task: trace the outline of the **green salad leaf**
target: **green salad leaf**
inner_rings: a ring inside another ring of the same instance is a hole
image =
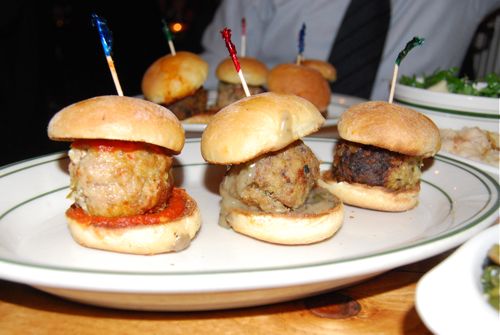
[[[500,248],[499,244],[495,244],[488,250],[488,255],[486,259],[483,267],[483,271],[480,279],[483,290],[485,296],[491,306],[500,311],[500,264],[498,264],[499,260],[499,252]]]
[[[404,75],[400,78],[399,83],[404,85],[418,88],[427,89],[442,81],[446,81],[448,90],[450,93],[489,97],[500,97],[500,76],[494,73],[488,74],[483,80],[473,81],[464,76],[465,77],[459,77],[458,72],[458,68],[454,67],[447,70],[437,70],[430,75],[416,76],[417,75],[407,76]],[[486,86],[478,89],[477,82],[484,82]]]
[[[480,91],[480,95],[491,97],[499,97],[500,95],[500,77],[499,75],[495,73],[491,73],[486,76],[485,79],[487,86],[481,90]]]

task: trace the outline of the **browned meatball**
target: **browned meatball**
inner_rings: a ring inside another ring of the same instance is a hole
[[[420,182],[422,158],[415,156],[409,156],[387,150],[377,147],[346,141],[339,141],[336,147],[332,169],[332,175],[339,182],[344,181],[350,183],[360,183],[372,186],[381,186],[395,191],[411,189],[417,186]]]
[[[221,186],[234,197],[240,200],[247,205],[257,207],[264,211],[282,213],[300,207],[304,202],[319,176],[319,162],[309,147],[299,140],[279,151],[267,154],[244,164],[232,166],[228,172]]]
[[[74,147],[68,152],[71,162],[69,168],[71,180],[71,195],[79,206],[91,215],[98,216],[112,217],[142,214],[162,208],[170,195],[173,185],[173,178],[170,172],[172,158],[158,151],[142,150],[123,151],[118,149],[114,150],[102,150],[92,147]]]
[[[219,81],[217,92],[217,98],[216,105],[218,108],[222,108],[243,98],[246,96],[242,84],[235,84]],[[255,95],[261,93],[265,91],[262,86],[258,86],[248,85],[248,88],[251,95]]]
[[[166,105],[167,108],[174,113],[179,120],[183,120],[198,114],[205,112],[207,107],[208,95],[207,91],[202,87],[201,87],[191,95],[183,98],[169,105]]]

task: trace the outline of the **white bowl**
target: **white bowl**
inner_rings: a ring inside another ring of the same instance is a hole
[[[486,130],[498,132],[500,116],[500,99],[496,98],[483,97],[431,91],[400,84],[396,84],[394,100],[397,104],[408,106],[425,114],[431,118],[439,128],[460,129],[464,127],[472,127],[476,126]]]
[[[489,304],[483,294],[480,280],[483,265],[490,247],[499,242],[500,234],[499,223],[480,233],[465,243],[449,257],[422,277],[417,285],[416,294],[416,309],[425,324],[433,333],[440,334],[496,334],[500,328],[500,313]]]

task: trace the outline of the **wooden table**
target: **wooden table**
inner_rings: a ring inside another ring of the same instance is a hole
[[[416,284],[423,274],[449,255],[449,251],[438,256],[393,270],[354,286],[309,298],[272,305],[241,309],[203,312],[140,312],[109,309],[85,305],[64,300],[24,285],[0,280],[0,334],[108,334],[170,334],[346,334],[431,334],[419,317],[415,309],[415,292]]]
[[[415,310],[415,287],[422,275],[449,255],[450,251],[435,257],[396,269],[354,286],[309,298],[272,305],[241,309],[216,311],[179,313],[167,312],[140,312],[108,309],[75,303],[47,294],[25,285],[0,280],[0,334],[128,334],[326,334],[430,334]],[[335,129],[324,129],[318,135],[327,137],[334,136]]]

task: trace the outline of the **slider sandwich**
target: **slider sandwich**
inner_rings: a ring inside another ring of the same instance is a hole
[[[438,128],[428,117],[411,109],[381,101],[372,101],[352,106],[341,115],[338,124],[338,131],[341,139],[337,144],[334,155],[332,169],[324,173],[320,184],[325,187],[347,204],[365,208],[386,211],[405,211],[417,206],[420,189],[421,168],[425,158],[432,157],[439,151],[441,144],[440,136]]]
[[[312,68],[320,72],[325,79],[329,82],[333,82],[336,81],[337,77],[337,73],[335,67],[330,63],[322,60],[314,59],[304,59],[306,60],[302,60],[300,64],[304,66]]]
[[[227,58],[220,62],[216,70],[216,75],[219,80],[217,92],[217,96],[216,107],[222,108],[246,96],[238,74],[235,69],[233,62],[231,58]],[[239,57],[239,62],[245,77],[246,82],[251,95],[253,95],[265,92],[264,86],[266,82],[268,70],[265,64],[254,58],[248,57]]]
[[[174,55],[170,54],[160,58],[150,65],[143,77],[141,87],[145,99],[166,107],[173,112],[179,120],[184,120],[199,114],[204,113],[207,107],[207,92],[203,87],[208,75],[208,71],[209,67],[207,62],[197,55],[191,52],[181,51]]]
[[[325,121],[315,106],[307,100],[294,95],[273,93],[268,92],[244,98],[224,108],[216,113],[202,134],[201,151],[204,158],[208,163],[227,165],[228,169],[220,186],[221,206],[219,220],[220,225],[230,227],[235,231],[263,241],[281,244],[309,244],[330,238],[339,228],[343,220],[343,206],[339,199],[325,189],[318,186],[317,181],[320,176],[320,163],[313,152],[301,139],[319,129]]]
[[[314,104],[325,118],[327,114],[327,110],[331,99],[331,90],[327,81],[319,71],[307,66],[292,64],[280,64],[272,69],[268,75],[267,83],[269,92],[292,94],[302,97]]]
[[[196,202],[182,189],[175,187],[172,171],[172,156],[181,152],[185,139],[183,127],[175,116],[166,108],[145,100],[118,96],[101,96],[75,103],[63,109],[53,116],[48,125],[48,135],[52,140],[73,142],[69,151],[70,197],[74,202],[66,212],[66,218],[72,237],[83,246],[111,251],[138,254],[153,254],[181,250],[187,247],[195,236],[201,225],[200,213]]]

